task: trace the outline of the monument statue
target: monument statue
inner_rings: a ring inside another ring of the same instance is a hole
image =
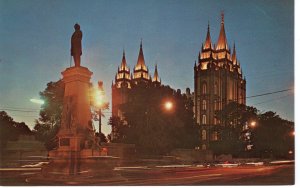
[[[38,182],[40,178],[46,182],[58,181],[62,183],[78,181],[79,182],[87,182],[86,178],[90,177],[99,176],[108,177],[113,175],[115,166],[119,165],[119,158],[113,157],[103,156],[108,154],[102,152],[102,147],[98,144],[99,142],[96,138],[92,122],[90,90],[92,72],[87,68],[80,65],[80,59],[82,52],[81,39],[82,41],[82,33],[78,24],[74,24],[75,31],[71,38],[71,55],[74,59],[75,67],[66,68],[62,73],[62,80],[65,85],[64,92],[63,107],[63,111],[61,119],[61,125],[56,135],[58,139],[58,147],[50,151],[49,152],[49,164],[43,166],[41,172],[41,176],[33,177],[30,181],[36,179]]]
[[[77,67],[80,66],[80,62],[82,53],[82,47],[81,43],[82,37],[82,33],[80,29],[80,25],[76,23],[74,26],[75,31],[72,36],[71,39],[71,57],[72,55],[75,63],[76,68]]]

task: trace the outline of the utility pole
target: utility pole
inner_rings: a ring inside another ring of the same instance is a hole
[[[99,136],[101,139],[100,133],[101,135],[101,116],[102,112],[101,114],[101,109],[100,107],[98,112],[99,118]]]
[[[101,142],[101,121],[102,109],[103,105],[100,105],[99,108],[98,112],[99,120],[99,134],[100,144]],[[102,81],[98,81],[98,88],[100,92],[100,93],[102,96],[104,91],[103,88],[103,83]],[[103,100],[103,98],[101,99]],[[103,103],[103,101],[101,102]]]

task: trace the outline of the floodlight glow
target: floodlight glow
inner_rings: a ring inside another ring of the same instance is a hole
[[[252,121],[250,125],[252,126],[250,127],[255,127],[256,126],[256,122],[254,121]]]
[[[42,104],[40,105],[44,104],[44,101],[39,99],[30,99],[30,101],[37,104]]]
[[[167,110],[171,110],[173,107],[173,103],[168,101],[168,102],[165,103],[165,107]]]
[[[104,91],[102,91],[98,88],[94,88],[94,97],[93,95],[94,99],[94,103],[96,107],[100,108],[104,105],[105,101]]]

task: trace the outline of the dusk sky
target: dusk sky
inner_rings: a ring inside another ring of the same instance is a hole
[[[64,0],[0,0],[0,111],[5,110],[18,122],[25,121],[32,129],[38,116],[40,106],[31,102],[30,98],[39,98],[39,92],[45,90],[47,82],[60,80],[62,71],[69,67],[70,59],[70,38],[74,31],[73,27],[76,22],[80,24],[83,35],[83,46],[82,65],[87,67],[93,72],[92,81],[95,85],[98,80],[103,80],[107,98],[111,103],[111,83],[121,62],[123,48],[125,49],[127,62],[132,70],[137,60],[140,41],[142,37],[145,62],[153,76],[155,64],[158,63],[158,71],[163,84],[184,91],[188,87],[194,90],[194,76],[193,67],[202,43],[204,42],[209,21],[213,43],[216,43],[220,29],[221,11],[225,13],[225,29],[228,43],[232,49],[234,41],[238,58],[247,81],[247,96],[251,96],[286,89],[294,89],[294,6],[291,0],[254,1],[234,0],[219,1],[203,0],[123,0],[68,1]],[[253,105],[263,112],[270,110],[277,112],[283,119],[294,120],[294,92],[290,91],[271,95],[247,99],[247,105]],[[112,115],[106,110],[106,119],[103,123],[103,130],[105,134],[110,133],[110,128],[107,124],[107,119]]]

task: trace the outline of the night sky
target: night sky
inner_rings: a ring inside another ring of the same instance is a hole
[[[193,92],[193,67],[202,43],[205,39],[208,21],[213,42],[216,43],[220,29],[221,11],[225,13],[225,29],[228,43],[231,48],[236,44],[237,56],[241,63],[242,69],[247,81],[247,96],[256,95],[286,89],[294,89],[294,12],[293,1],[289,0],[255,1],[234,0],[230,1],[192,0],[179,1],[175,0],[126,0],[89,1],[35,0],[0,0],[0,110],[5,110],[18,122],[24,121],[32,128],[34,124],[34,119],[38,118],[39,105],[30,102],[30,98],[39,98],[39,92],[45,89],[48,82],[60,80],[61,72],[69,66],[70,60],[70,38],[74,31],[73,26],[76,22],[80,23],[83,34],[83,46],[82,65],[87,67],[93,72],[92,81],[95,85],[98,80],[103,80],[107,98],[111,103],[111,83],[121,62],[123,48],[125,49],[127,62],[131,69],[136,64],[141,37],[143,41],[145,61],[153,77],[155,63],[158,63],[158,71],[164,85],[169,85],[173,88],[184,90],[189,86]],[[274,111],[284,118],[290,120],[294,120],[294,95],[292,91],[271,95],[247,99],[247,105],[253,105],[263,112],[270,110]],[[103,124],[103,130],[106,134],[111,132],[106,119]],[[112,115],[106,110],[106,118]]]

